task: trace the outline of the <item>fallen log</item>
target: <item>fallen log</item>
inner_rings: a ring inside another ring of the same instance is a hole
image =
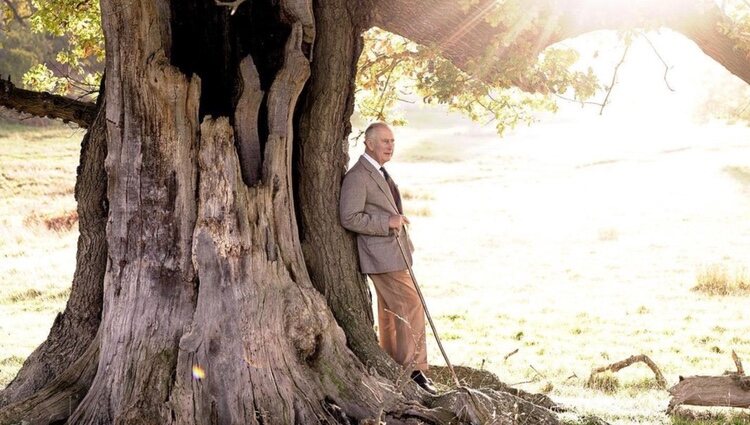
[[[741,361],[733,350],[732,357],[738,372],[727,372],[721,376],[695,376],[684,378],[680,375],[678,384],[667,390],[672,397],[667,408],[667,413],[671,413],[679,405],[735,407],[744,408],[750,408],[750,377],[744,375],[744,369]]]
[[[679,382],[667,390],[672,397],[667,408],[667,413],[671,413],[678,405],[735,407],[750,408],[750,377],[734,373],[722,376],[694,376],[685,378],[681,377]]]

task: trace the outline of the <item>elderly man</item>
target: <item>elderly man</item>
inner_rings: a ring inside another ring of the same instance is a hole
[[[407,268],[411,264],[413,247],[407,233],[401,229],[410,222],[403,214],[400,194],[397,186],[383,165],[392,158],[395,142],[392,130],[385,123],[377,122],[370,125],[365,132],[365,152],[354,166],[347,172],[342,185],[340,203],[340,219],[343,227],[356,233],[361,271],[369,276],[373,283],[377,294],[380,345],[397,363],[410,370],[412,379],[420,386],[432,394],[436,393],[434,386],[424,373],[428,368],[426,352],[425,313]],[[397,234],[404,247],[406,260],[398,245]]]

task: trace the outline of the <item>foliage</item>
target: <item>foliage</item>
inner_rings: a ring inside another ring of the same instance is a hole
[[[31,0],[35,11],[30,20],[33,31],[67,37],[68,45],[57,53],[56,60],[62,67],[60,73],[54,72],[45,64],[40,64],[30,69],[24,78],[24,83],[30,87],[65,94],[76,94],[83,95],[97,91],[101,75],[101,66],[104,60],[104,44],[99,3],[95,1],[67,0]]]
[[[6,27],[13,21],[16,27],[25,26],[16,30],[19,37],[26,41],[15,56],[8,57],[7,68],[3,68],[4,72],[18,74],[20,68],[26,73],[21,77],[26,88],[80,97],[95,93],[98,89],[104,57],[103,36],[101,28],[99,3],[91,0],[11,0],[6,2],[2,10],[2,16]]]
[[[514,64],[509,62],[478,63],[471,66],[493,70],[480,79],[468,74],[441,57],[437,48],[418,45],[406,39],[379,29],[374,28],[365,33],[365,48],[358,65],[357,94],[356,106],[363,117],[372,120],[387,120],[396,125],[405,124],[403,118],[392,115],[392,108],[398,100],[420,98],[424,103],[446,105],[449,110],[461,112],[473,120],[484,123],[494,123],[499,133],[520,123],[531,123],[534,119],[534,111],[542,109],[554,111],[557,107],[551,97],[541,93],[526,92],[514,86],[521,79],[545,91],[556,94],[563,94],[572,88],[578,101],[590,97],[599,87],[591,70],[585,73],[570,70],[579,57],[574,50],[549,48],[533,64],[522,56],[508,55],[521,62]]]
[[[737,43],[737,48],[741,49],[750,55],[750,2],[743,0],[726,0],[722,2],[722,8],[725,14],[730,17],[723,25],[722,30]]]

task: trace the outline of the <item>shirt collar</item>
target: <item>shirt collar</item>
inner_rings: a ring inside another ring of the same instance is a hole
[[[375,160],[366,153],[365,154],[364,152],[363,157],[374,166],[377,171],[378,169],[381,173],[382,175],[382,170],[381,172],[380,169],[382,166]]]

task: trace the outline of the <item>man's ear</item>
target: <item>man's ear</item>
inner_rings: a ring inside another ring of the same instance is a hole
[[[368,150],[373,150],[372,147],[372,140],[370,139],[365,139],[364,141],[365,145]]]

